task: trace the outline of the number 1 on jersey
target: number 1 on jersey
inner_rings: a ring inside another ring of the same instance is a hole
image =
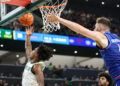
[[[120,51],[120,44],[117,44],[119,49],[119,53]]]

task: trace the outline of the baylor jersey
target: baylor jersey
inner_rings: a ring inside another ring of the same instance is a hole
[[[39,64],[41,66],[42,70],[43,71],[45,67],[45,66],[44,62],[41,62],[33,63],[29,61],[26,65],[24,69],[22,80],[22,86],[38,86],[37,80],[36,79],[35,74],[32,73],[32,68],[34,65],[35,64]]]

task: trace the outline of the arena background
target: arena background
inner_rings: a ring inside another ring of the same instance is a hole
[[[49,59],[51,60],[47,62],[45,62],[47,66],[44,72],[45,78],[45,86],[64,86],[65,81],[65,77],[72,83],[68,85],[71,86],[82,86],[98,86],[97,83],[97,77],[98,73],[105,70],[104,62],[103,61],[99,53],[99,52],[95,46],[94,41],[88,39],[70,30],[64,26],[62,24],[60,30],[56,32],[49,32],[51,33],[46,32],[41,29],[42,25],[41,12],[40,14],[39,9],[36,9],[32,14],[34,15],[35,21],[33,25],[35,26],[35,33],[42,33],[49,34],[52,39],[51,35],[55,35],[54,36],[59,35],[61,38],[58,39],[64,39],[63,35],[64,36],[69,38],[68,42],[70,42],[70,39],[74,40],[77,43],[70,44],[62,43],[62,40],[60,43],[60,41],[56,43],[52,42],[51,43],[47,43],[47,41],[43,41],[45,44],[53,48],[54,54],[53,58]],[[13,33],[17,33],[17,31],[23,31],[26,29],[16,20],[10,24],[3,27],[0,27],[0,35],[1,33],[0,42],[0,86],[21,86],[21,82],[22,74],[26,60],[25,57],[24,41],[21,41],[15,38],[15,34],[14,36]],[[111,30],[111,32],[115,33],[119,35],[120,35],[120,15],[120,1],[118,0],[69,0],[69,1],[65,9],[62,13],[61,17],[71,20],[80,24],[90,29],[91,30],[95,29],[94,28],[95,21],[97,17],[104,16],[110,19],[112,23]],[[16,8],[16,6],[13,6],[7,5],[7,12],[8,12]],[[37,47],[38,46],[40,42],[34,42],[36,41],[32,42],[33,48]],[[3,32],[6,34],[1,34]]]

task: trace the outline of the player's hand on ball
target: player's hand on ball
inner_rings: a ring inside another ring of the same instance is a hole
[[[52,12],[53,13],[50,13],[46,15],[47,21],[48,23],[52,23],[59,22],[59,18]]]
[[[31,27],[26,28],[26,34],[27,36],[31,36],[32,35],[34,31],[33,26],[29,26]]]

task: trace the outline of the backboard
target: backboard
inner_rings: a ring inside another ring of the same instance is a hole
[[[40,0],[31,0],[33,1],[29,0],[5,0],[5,2],[1,2],[0,5],[0,26],[2,26],[6,25],[15,20],[27,13],[30,12],[31,12],[43,5],[49,2],[50,1],[52,0],[44,0],[46,1]],[[11,6],[15,5],[14,6],[13,8],[15,9],[13,9],[9,12],[7,12],[8,10],[9,5]]]

